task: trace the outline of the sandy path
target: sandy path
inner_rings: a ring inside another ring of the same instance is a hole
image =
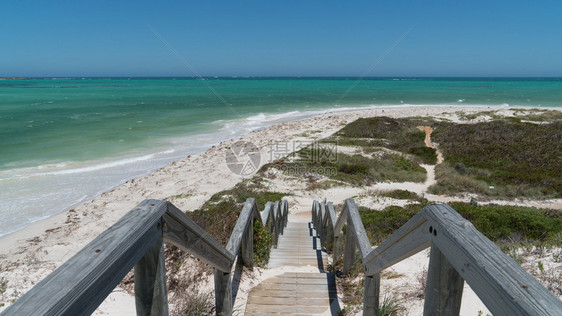
[[[437,154],[437,164],[441,164],[444,160],[443,155],[431,141],[431,133],[433,132],[433,128],[429,126],[418,126],[417,128],[425,132],[425,137],[424,142],[427,147],[435,149]]]

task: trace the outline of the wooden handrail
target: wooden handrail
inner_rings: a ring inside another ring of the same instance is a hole
[[[162,224],[161,219],[166,210],[166,201],[145,200],[110,227],[57,269],[36,285],[13,304],[3,311],[2,315],[89,315],[95,310],[150,248],[162,235]]]
[[[203,261],[220,270],[225,272],[229,272],[231,268],[231,264],[234,260],[235,256],[231,251],[226,249],[180,210],[168,201],[168,209],[164,216],[165,225],[164,234],[164,241],[171,243],[180,249],[184,251],[192,254]]]
[[[168,308],[164,261],[163,242],[168,242],[194,255],[215,268],[215,288],[216,310],[218,315],[232,315],[232,283],[231,270],[239,256],[247,267],[253,266],[253,229],[255,221],[263,223],[255,199],[249,198],[244,204],[240,215],[226,247],[220,244],[180,210],[169,202],[158,200],[146,200],[130,211],[61,266],[36,285],[13,304],[3,311],[1,315],[89,315],[97,308],[133,267],[135,272],[135,300],[138,315],[158,314],[167,316]],[[285,227],[288,213],[287,201],[276,202],[279,215],[266,220],[274,227]],[[274,204],[268,201],[265,212]]]
[[[463,286],[465,280],[494,315],[559,315],[562,310],[562,302],[545,288],[510,257],[505,254],[491,241],[475,229],[473,225],[448,205],[440,204],[429,205],[424,208],[377,247],[372,249],[366,234],[355,203],[351,198],[345,202],[335,226],[329,224],[333,217],[330,213],[330,202],[324,216],[329,217],[322,220],[321,203],[314,201],[312,208],[312,219],[317,231],[333,230],[331,234],[334,239],[334,261],[340,257],[342,238],[342,229],[347,223],[344,262],[344,272],[349,271],[355,259],[355,249],[357,245],[365,271],[364,315],[377,315],[378,306],[381,271],[397,263],[430,246],[431,250],[426,289],[424,308],[424,315],[459,315]],[[321,244],[329,245],[327,240]]]

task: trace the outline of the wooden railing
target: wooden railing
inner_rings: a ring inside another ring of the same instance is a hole
[[[137,315],[168,315],[168,309],[163,242],[168,242],[194,255],[215,268],[215,299],[217,315],[232,315],[232,279],[231,272],[237,258],[241,258],[244,266],[253,267],[253,229],[255,221],[263,222],[254,199],[250,198],[244,203],[240,216],[225,248],[170,202],[158,200],[146,200],[130,211],[112,226],[102,233],[70,259],[40,282],[4,311],[1,315],[89,315],[97,308],[134,266],[134,287]],[[283,229],[287,220],[287,201],[268,203],[263,213],[268,230],[278,235]]]
[[[340,258],[343,242],[342,228],[346,225],[344,262],[343,271],[348,273],[355,261],[355,252],[358,247],[365,273],[363,306],[365,315],[377,315],[379,302],[380,272],[428,247],[431,247],[424,306],[424,315],[459,315],[464,280],[494,315],[562,315],[562,302],[545,288],[510,257],[505,254],[491,241],[483,235],[469,222],[448,205],[440,204],[429,205],[424,208],[376,248],[372,248],[359,214],[358,208],[353,199],[347,199],[337,220],[332,203],[314,201],[312,208],[312,221],[326,249],[334,252],[334,261]]]
[[[273,233],[273,244],[277,246],[278,239],[280,234],[283,234],[284,227],[287,225],[288,215],[288,202],[284,200],[280,202],[276,201],[275,203],[271,202],[267,202],[264,208],[264,211],[261,212],[261,218],[264,225],[268,229],[270,233]]]

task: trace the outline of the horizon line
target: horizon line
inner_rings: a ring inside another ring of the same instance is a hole
[[[542,79],[561,79],[562,76],[369,76],[365,77],[357,76],[324,76],[312,75],[308,76],[291,75],[285,76],[263,75],[215,75],[193,76],[168,76],[160,75],[152,76],[148,75],[130,76],[121,75],[111,76],[68,76],[62,75],[60,76],[0,76],[0,79],[14,79],[41,79],[45,78],[58,79],[71,78],[71,79],[94,78],[98,79],[103,78],[165,78],[208,79],[221,79],[225,78],[232,79],[262,78],[267,79],[269,78],[276,79],[280,78],[303,79],[335,78],[336,79],[354,79],[358,78],[369,79],[455,79],[459,78],[474,79],[521,79],[525,78]]]

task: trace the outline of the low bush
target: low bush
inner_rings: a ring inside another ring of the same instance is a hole
[[[479,206],[468,203],[450,203],[450,206],[462,216],[473,224],[477,230],[493,241],[498,241],[518,236],[530,241],[537,241],[541,242],[553,240],[558,240],[556,236],[562,232],[562,220],[560,212],[527,207],[513,206],[499,206],[493,205]],[[370,240],[372,244],[379,244],[387,238],[396,230],[403,225],[426,205],[425,203],[407,205],[403,207],[390,206],[380,211],[360,207],[359,212]]]
[[[456,124],[444,122],[438,123],[432,135],[450,166],[461,163],[467,168],[484,171],[481,175],[474,175],[469,173],[464,175],[484,183],[488,186],[503,186],[511,190],[516,189],[515,195],[539,197],[562,197],[562,173],[562,121],[545,124],[536,124],[502,120],[489,122],[473,124]],[[441,178],[438,183],[442,189],[456,191],[455,187],[450,187],[455,181],[445,184]]]
[[[386,117],[375,117],[371,118],[361,118],[347,125],[335,134],[340,145],[347,145],[367,147],[384,147],[405,153],[413,155],[419,158],[421,162],[428,164],[436,164],[436,153],[434,149],[426,147],[424,142],[425,138],[425,133],[417,128],[417,126],[424,125],[430,125],[434,122],[430,120],[410,119],[406,118],[402,119],[397,119]]]

